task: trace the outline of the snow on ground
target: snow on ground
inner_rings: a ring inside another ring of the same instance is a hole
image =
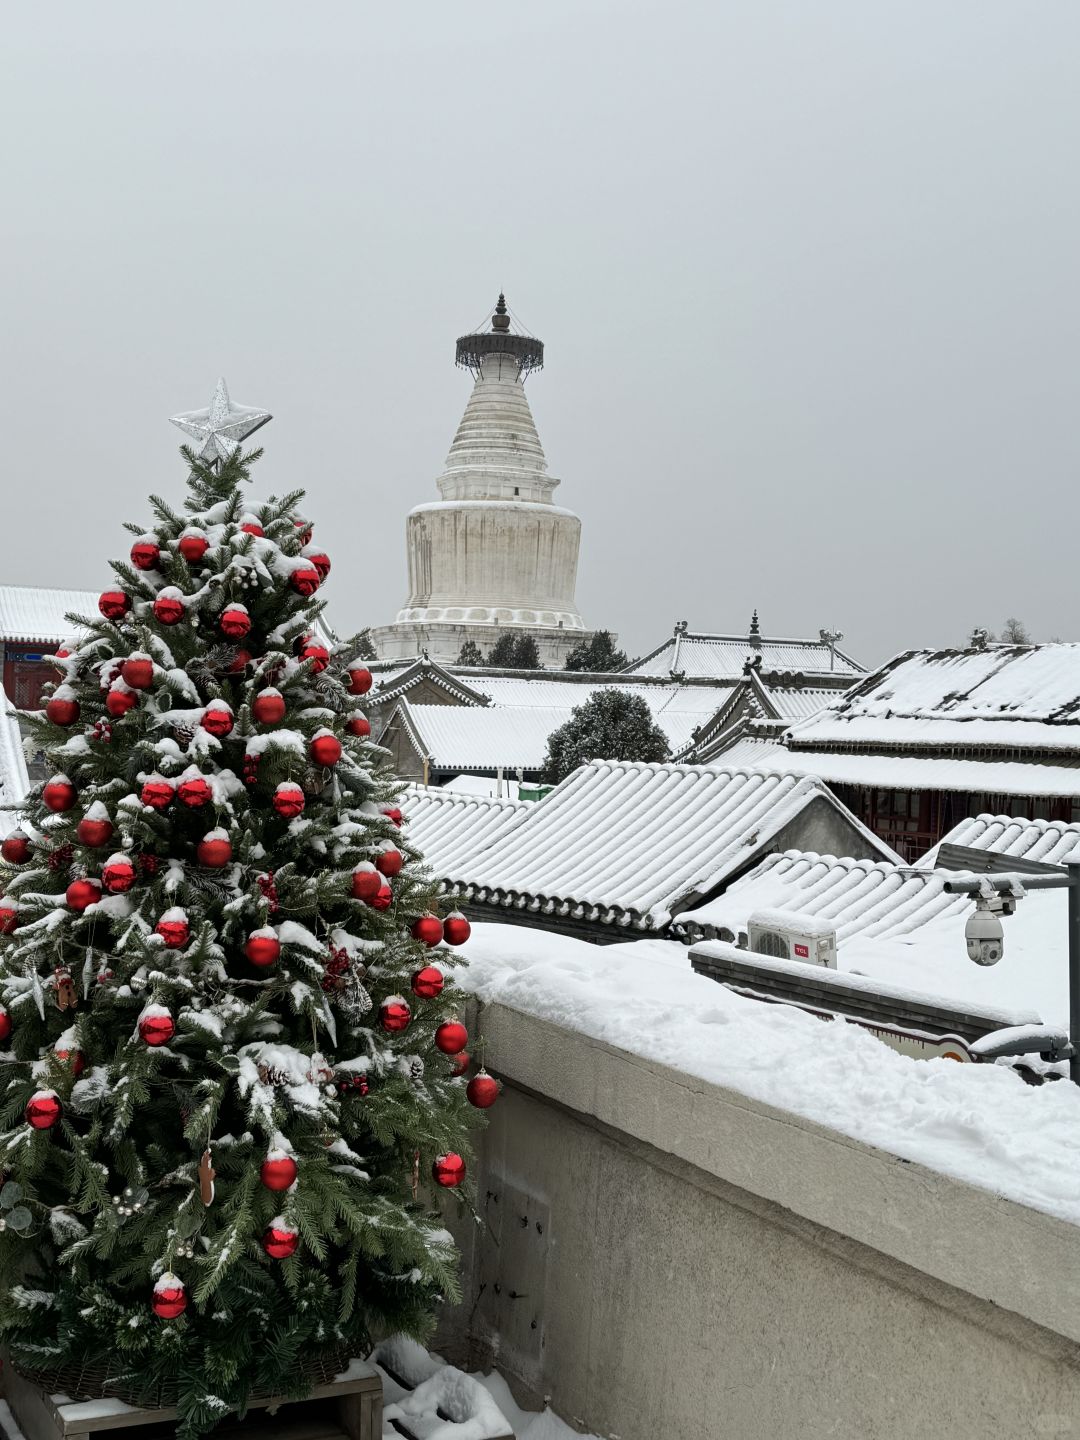
[[[519,926],[478,923],[461,955],[469,961],[455,976],[483,1000],[499,1002],[807,1118],[859,1140],[1080,1225],[1080,1089],[1064,1081],[1031,1088],[1007,1067],[912,1059],[890,1050],[861,1027],[838,1020],[827,1023],[801,1011],[744,998],[690,969],[686,949],[656,941],[597,946],[553,933]],[[681,949],[683,966],[673,962]]]

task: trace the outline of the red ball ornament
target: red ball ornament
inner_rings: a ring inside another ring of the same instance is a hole
[[[168,912],[155,924],[155,933],[161,937],[167,949],[176,950],[184,948],[190,939],[190,925],[185,915]]]
[[[93,819],[88,817],[83,819],[78,823],[76,834],[78,841],[89,848],[102,848],[111,841],[114,830],[112,822],[107,819]]]
[[[280,692],[273,688],[260,691],[252,703],[252,716],[259,724],[274,724],[280,722],[286,714],[286,702]]]
[[[403,821],[403,812],[398,807],[385,807],[380,812],[396,826],[400,828]]]
[[[465,943],[471,935],[471,925],[467,918],[459,912],[454,912],[443,921],[443,938],[448,945],[459,946]]]
[[[43,787],[42,796],[43,802],[48,809],[55,812],[65,812],[74,806],[76,795],[75,788],[65,776],[55,776]]]
[[[0,858],[10,864],[22,865],[30,858],[31,852],[29,838],[22,832],[17,830],[5,838],[0,845]]]
[[[461,1051],[456,1055],[449,1057],[450,1069],[452,1076],[457,1077],[463,1075],[467,1070],[471,1062],[471,1058],[466,1051]]]
[[[353,711],[346,721],[346,728],[351,735],[360,738],[367,738],[371,733],[371,723],[361,711]]]
[[[214,701],[206,708],[200,723],[202,728],[217,738],[224,738],[233,730],[235,721],[233,713],[230,707],[222,701]]]
[[[246,518],[240,525],[241,531],[256,537],[263,537],[265,533],[263,527],[254,518]]]
[[[36,1092],[29,1100],[24,1113],[26,1121],[35,1129],[44,1130],[52,1128],[59,1121],[62,1111],[61,1101],[53,1090],[42,1090]]]
[[[207,537],[201,530],[191,529],[182,534],[177,543],[178,551],[189,565],[193,565],[202,559],[209,547],[209,541]]]
[[[152,684],[154,667],[153,662],[148,656],[138,655],[129,658],[122,663],[120,670],[120,675],[126,685],[134,690],[146,689]]]
[[[58,1060],[62,1062],[70,1061],[73,1078],[77,1078],[84,1071],[86,1062],[83,1054],[79,1049],[56,1048],[55,1053]]]
[[[272,798],[272,803],[275,810],[282,818],[293,819],[300,815],[304,809],[306,797],[301,787],[294,782],[283,782],[278,785]]]
[[[65,645],[60,645],[54,653],[54,659],[65,659],[71,657],[72,651]]]
[[[314,736],[308,749],[312,760],[315,764],[328,767],[336,765],[341,758],[342,748],[340,741],[331,732]]]
[[[201,776],[193,776],[181,780],[176,789],[176,794],[181,803],[189,808],[198,808],[210,802],[213,794],[212,790],[208,782]]]
[[[457,1021],[448,1021],[440,1025],[435,1031],[434,1042],[437,1048],[445,1054],[452,1055],[457,1054],[464,1050],[468,1042],[468,1034],[465,1026]]]
[[[298,1232],[280,1225],[271,1225],[262,1236],[262,1246],[267,1255],[274,1259],[285,1259],[294,1254],[299,1244],[299,1237]]]
[[[245,607],[234,603],[222,611],[219,617],[219,626],[223,634],[231,639],[240,639],[248,634],[252,626],[251,618]]]
[[[234,657],[228,668],[228,672],[232,674],[242,673],[253,658],[251,652],[240,647],[235,653]]]
[[[13,933],[19,924],[19,913],[17,908],[11,901],[0,900],[0,935]]]
[[[136,706],[138,697],[131,689],[110,688],[106,695],[105,702],[105,708],[111,717],[120,718]]]
[[[371,901],[369,902],[373,908],[382,911],[389,909],[392,903],[393,895],[391,887],[383,880],[377,893]]]
[[[352,871],[352,897],[371,903],[378,894],[383,882],[378,873],[369,862],[362,862]]]
[[[432,1175],[438,1185],[445,1188],[455,1188],[461,1185],[465,1179],[466,1167],[463,1158],[458,1154],[452,1152],[437,1157],[432,1166]]]
[[[319,573],[313,566],[303,566],[292,571],[289,578],[289,582],[292,588],[303,597],[310,597],[319,587],[321,580]]]
[[[260,1178],[263,1185],[272,1191],[281,1192],[289,1189],[297,1179],[298,1167],[294,1157],[284,1154],[275,1154],[272,1158],[268,1157],[260,1166]]]
[[[302,662],[311,660],[313,673],[320,673],[327,668],[330,658],[329,652],[326,647],[309,639],[305,639],[298,653],[298,657]]]
[[[305,557],[315,569],[319,576],[320,582],[325,580],[331,569],[331,563],[329,557],[322,551],[307,545],[302,552]]]
[[[65,894],[65,899],[68,907],[77,912],[83,912],[91,905],[96,903],[101,899],[102,891],[101,883],[97,880],[87,878],[74,881],[68,885]]]
[[[276,935],[268,931],[262,931],[251,934],[245,943],[244,952],[248,960],[254,965],[260,967],[267,967],[276,963],[280,955],[281,945]]]
[[[72,725],[79,719],[80,707],[78,699],[54,696],[47,701],[45,708],[46,717],[52,723],[61,727],[66,727]]]
[[[498,1082],[482,1070],[471,1079],[466,1088],[466,1094],[469,1101],[475,1108],[484,1109],[489,1108],[495,1103],[499,1096],[500,1090]]]
[[[435,999],[442,991],[445,983],[443,973],[434,966],[425,966],[413,975],[411,985],[413,993],[421,999]]]
[[[375,863],[377,870],[391,879],[400,873],[404,864],[404,856],[395,848],[391,847],[383,850],[377,857]]]
[[[156,1008],[142,1016],[138,1025],[138,1031],[141,1038],[148,1046],[155,1048],[166,1045],[173,1037],[176,1029],[174,1020],[169,1012]]]
[[[372,674],[366,667],[355,667],[348,670],[348,693],[355,695],[364,695],[370,690],[372,683]]]
[[[133,566],[142,571],[148,571],[156,568],[160,558],[160,548],[156,542],[148,538],[136,541],[131,547],[130,556]]]
[[[389,1033],[399,1033],[405,1030],[410,1023],[411,1013],[409,1005],[401,997],[394,997],[383,1002],[379,1011],[379,1022],[383,1030]]]
[[[142,804],[158,811],[163,811],[171,804],[175,794],[174,785],[170,781],[160,778],[145,781],[140,792],[140,799]]]
[[[107,862],[102,870],[101,880],[105,890],[114,894],[124,893],[132,888],[137,874],[134,865],[124,856],[116,856]]]
[[[105,618],[112,620],[117,620],[123,617],[131,607],[131,598],[125,592],[118,590],[110,590],[103,593],[99,596],[98,605],[100,611]]]
[[[428,914],[421,917],[414,921],[411,930],[413,937],[430,947],[438,945],[443,940],[443,924],[437,916]]]
[[[167,1319],[178,1318],[188,1307],[188,1295],[184,1283],[175,1275],[168,1273],[160,1278],[154,1287],[151,1304],[153,1312],[158,1318]]]
[[[229,864],[232,859],[232,848],[229,839],[215,836],[206,836],[197,846],[197,855],[198,863],[208,868],[221,868]]]
[[[171,626],[177,624],[183,619],[185,612],[184,600],[177,594],[163,592],[153,602],[152,611],[156,619],[165,626]]]
[[[9,1012],[4,1007],[0,1006],[0,1041],[8,1039],[12,1032],[12,1023]]]

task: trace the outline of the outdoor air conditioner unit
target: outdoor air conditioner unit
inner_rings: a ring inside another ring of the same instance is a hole
[[[758,910],[747,917],[748,949],[753,953],[835,969],[837,949],[835,930],[829,922],[814,917],[786,911]]]

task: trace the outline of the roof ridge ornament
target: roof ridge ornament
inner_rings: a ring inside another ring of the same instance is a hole
[[[751,619],[748,637],[748,642],[753,649],[761,651],[762,646],[762,639],[760,631],[758,613],[755,606]]]

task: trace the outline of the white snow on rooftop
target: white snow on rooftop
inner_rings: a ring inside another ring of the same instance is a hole
[[[760,655],[764,671],[785,671],[809,674],[828,672],[858,677],[864,673],[863,667],[840,651],[836,651],[831,665],[829,646],[821,641],[762,637],[756,645],[746,636],[684,632],[675,634],[633,666],[632,674],[667,676],[675,672],[690,678],[740,679],[747,659]]]
[[[795,750],[779,745],[756,745],[756,752],[749,747],[756,742],[741,742],[720,757],[749,767],[780,768],[833,783],[861,785],[896,790],[949,790],[992,796],[1059,797],[1080,795],[1080,767],[1007,760],[954,759],[931,756]]]
[[[75,628],[65,617],[69,611],[90,618],[97,617],[98,592],[9,585],[0,585],[0,641],[58,643],[72,635]]]
[[[0,691],[0,752],[0,806],[21,802],[29,787],[27,767],[18,718],[14,712],[8,709]],[[17,817],[9,811],[0,810],[0,838],[17,828]]]
[[[408,823],[406,834],[409,843],[421,851],[425,863],[439,876],[456,871],[469,864],[469,857],[502,840],[506,834],[523,821],[534,806],[530,803],[462,793],[441,788],[414,785],[407,788],[402,797],[402,808]]]

